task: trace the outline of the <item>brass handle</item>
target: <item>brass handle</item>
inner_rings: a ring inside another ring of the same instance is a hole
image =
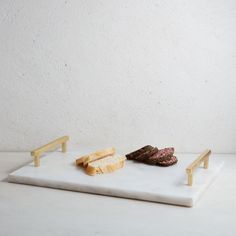
[[[211,154],[211,150],[205,150],[199,157],[186,168],[187,175],[188,177],[188,185],[191,186],[192,186],[193,182],[193,172],[203,161],[204,163],[204,168],[207,169],[209,164],[209,155]]]
[[[57,145],[61,144],[62,146],[62,152],[64,152],[65,153],[67,149],[67,143],[65,143],[69,140],[69,136],[63,136],[51,142],[36,149],[32,151],[31,152],[31,156],[35,157],[34,158],[34,163],[35,167],[38,167],[40,164],[40,156],[42,153],[55,148]]]

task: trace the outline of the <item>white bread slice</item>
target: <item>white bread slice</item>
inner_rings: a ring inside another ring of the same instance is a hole
[[[109,173],[114,171],[123,167],[125,163],[126,157],[118,155],[114,155],[112,156],[108,156],[104,158],[88,163],[86,170],[87,174],[92,175],[100,174],[105,173]]]
[[[83,156],[76,160],[76,165],[84,164],[83,165],[83,166],[87,166],[88,164],[89,163],[96,160],[103,158],[107,156],[114,155],[115,153],[115,149],[113,146],[112,148],[102,149],[104,150],[97,151],[94,153],[92,153],[88,155]]]

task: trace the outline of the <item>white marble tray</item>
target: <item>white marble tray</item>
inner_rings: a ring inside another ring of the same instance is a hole
[[[112,173],[100,175],[92,176],[87,175],[82,168],[75,166],[75,158],[89,152],[83,150],[79,152],[70,152],[66,153],[56,152],[52,152],[41,158],[41,162],[40,167],[34,167],[33,162],[9,174],[8,181],[12,182],[40,186],[83,192],[143,200],[171,204],[186,206],[190,207],[194,205],[218,174],[223,166],[223,162],[217,162],[211,154],[210,160],[209,169],[198,168],[195,172],[194,177],[194,182],[192,187],[187,186],[187,181],[185,169],[198,155],[193,155],[181,154],[177,155],[179,160],[178,164],[167,168],[148,165],[131,161],[126,161],[126,165],[124,168]]]

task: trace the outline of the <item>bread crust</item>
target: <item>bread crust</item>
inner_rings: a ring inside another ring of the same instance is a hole
[[[143,162],[148,159],[148,158],[152,156],[158,152],[158,148],[154,147],[153,148],[141,154],[136,157],[135,158],[134,160],[141,162]]]
[[[83,156],[77,159],[76,161],[76,165],[82,165],[86,167],[90,162],[98,160],[107,156],[114,155],[116,150],[114,149],[116,148],[112,147],[110,148],[109,148],[97,151],[88,155]]]
[[[147,145],[139,149],[128,154],[126,154],[127,159],[130,160],[135,160],[137,156],[138,156],[144,153],[153,149],[154,148],[150,145]]]
[[[158,163],[157,165],[159,166],[166,167],[171,166],[177,163],[178,161],[177,157],[175,156],[173,156],[169,159],[171,160],[166,160]]]
[[[125,156],[114,156],[115,152],[116,151],[114,147],[110,148],[108,148],[98,151],[97,151],[88,155],[82,156],[76,160],[76,165],[82,165],[85,169],[86,173],[92,176],[97,175],[95,174],[109,173],[121,168],[124,166],[126,158]],[[111,158],[107,160],[106,160],[109,156]],[[115,157],[115,160],[112,158]],[[113,163],[109,163],[109,161],[111,162]]]
[[[89,163],[86,168],[86,173],[92,176],[96,175],[97,174],[109,173],[113,172],[118,169],[122,168],[125,164],[126,157],[122,156],[121,156],[119,160],[117,162],[110,164],[107,165],[94,167],[92,164],[94,162]]]
[[[155,165],[164,161],[169,161],[173,155],[174,153],[174,149],[173,147],[169,147],[169,148],[160,149],[159,151],[145,160],[146,163],[151,165]]]

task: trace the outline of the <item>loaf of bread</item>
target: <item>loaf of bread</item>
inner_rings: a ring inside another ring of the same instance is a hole
[[[177,156],[172,156],[168,159],[170,160],[165,160],[158,163],[156,164],[159,166],[166,167],[176,164],[178,161],[176,157]]]
[[[158,148],[154,147],[151,148],[151,149],[145,152],[144,152],[141,154],[135,157],[134,160],[141,162],[145,162],[145,160],[149,159],[151,156],[156,154],[157,152],[158,154]]]
[[[155,165],[163,161],[168,161],[172,157],[174,153],[174,149],[173,147],[169,147],[169,148],[160,149],[160,150],[145,160],[146,163],[153,165]]]
[[[115,149],[113,146],[112,148],[102,149],[104,150],[97,151],[88,155],[83,156],[76,160],[76,165],[84,164],[83,165],[83,166],[87,166],[89,162],[91,162],[97,160],[98,160],[107,156],[114,155],[115,153]]]
[[[85,169],[86,173],[90,175],[93,175],[112,172],[123,167],[125,163],[126,157],[118,155],[115,155],[115,148],[109,148],[99,151],[97,151],[94,153],[84,156],[81,157],[76,160],[76,165],[82,165]]]
[[[174,148],[172,147],[165,148],[163,149],[159,149],[150,145],[147,145],[133,152],[126,155],[127,159],[141,162],[146,163],[151,165],[166,166],[170,166],[176,164],[178,161],[176,157],[177,156],[173,156],[174,152]]]
[[[136,158],[140,155],[153,149],[154,148],[150,145],[147,145],[141,148],[126,155],[127,159],[130,160],[136,160]]]
[[[118,155],[114,155],[112,156],[108,156],[104,158],[88,163],[88,166],[86,167],[86,171],[89,175],[93,175],[105,173],[109,173],[121,168],[124,166],[126,158],[123,156]]]

